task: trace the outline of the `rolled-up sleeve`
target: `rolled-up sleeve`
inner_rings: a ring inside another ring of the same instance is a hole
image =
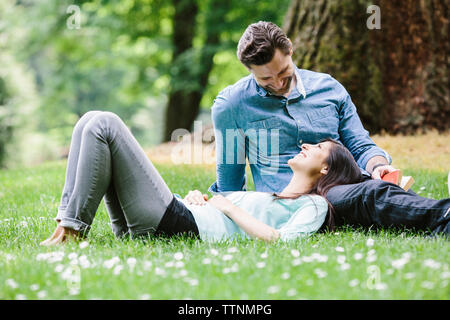
[[[232,104],[224,91],[215,98],[212,108],[212,120],[215,134],[216,152],[216,180],[207,191],[214,193],[228,191],[246,191],[246,183],[245,168],[246,164],[245,149],[245,137],[242,131],[238,128],[235,120],[233,116]]]
[[[300,237],[311,235],[320,229],[325,220],[328,209],[328,205],[325,199],[319,196],[306,196],[311,198],[311,201],[297,210],[291,217],[286,224],[277,230],[280,236],[280,240],[285,241],[293,240]]]
[[[348,93],[342,85],[338,84],[338,89],[340,92],[342,97],[339,108],[339,134],[342,142],[352,154],[359,167],[365,170],[368,162],[373,156],[382,156],[386,158],[390,164],[392,160],[389,154],[385,151],[377,146],[369,136],[369,132],[364,128],[359,117],[355,106]]]

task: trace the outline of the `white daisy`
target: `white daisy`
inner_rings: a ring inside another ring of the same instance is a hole
[[[349,282],[349,286],[351,287],[355,287],[355,286],[359,285],[360,281],[357,279],[353,279]]]
[[[294,249],[291,250],[291,255],[294,257],[298,257],[300,256],[300,252],[298,250]]]
[[[387,288],[387,284],[383,283],[376,283],[375,285],[375,289],[378,290],[386,290]]]
[[[294,288],[292,288],[288,290],[286,294],[288,295],[286,296],[290,296],[290,297],[295,295],[297,294],[297,290]]]
[[[113,273],[115,275],[119,275],[123,268],[123,267],[122,265],[118,265],[114,268]]]
[[[290,278],[290,274],[287,272],[283,272],[285,273],[281,274],[281,278],[285,280],[289,279]]]
[[[30,285],[30,290],[35,291],[39,290],[39,288],[40,288],[38,284],[34,284]]]
[[[434,288],[434,283],[429,281],[424,281],[421,283],[421,287],[426,288],[424,289],[428,289],[430,290]]]
[[[318,277],[319,278],[323,278],[327,276],[327,272],[326,272],[322,270],[317,268],[317,269],[314,270],[314,272]]]
[[[80,243],[79,246],[80,249],[83,249],[89,246],[89,243],[86,241],[84,241]]]
[[[68,257],[70,260],[76,259],[78,256],[78,254],[74,252],[73,252],[69,254]]]
[[[178,252],[174,254],[174,258],[175,260],[179,260],[183,259],[184,256],[182,252]]]
[[[353,256],[354,260],[359,260],[363,258],[363,254],[361,253],[355,253]]]
[[[232,248],[228,248],[227,252],[230,253],[234,253],[238,252],[238,249],[235,247],[230,247]]]
[[[267,289],[267,293],[270,294],[274,294],[280,291],[280,290],[279,286],[273,285],[275,286],[271,286]]]
[[[211,255],[216,256],[219,254],[218,250],[214,249],[210,249],[210,251]]]
[[[350,264],[346,263],[343,263],[340,268],[340,269],[344,271],[350,269]]]
[[[300,265],[302,263],[302,259],[298,258],[293,260],[292,261],[292,265],[295,266]]]
[[[137,262],[137,259],[133,257],[131,257],[127,259],[127,264],[132,268],[134,268]]]
[[[59,264],[55,267],[54,271],[58,273],[62,273],[60,272],[64,271],[64,266],[65,265]]]
[[[227,261],[232,259],[234,257],[232,255],[228,254],[226,256],[225,254],[222,258],[223,261]]]
[[[432,259],[426,259],[425,261],[424,259],[423,265],[430,268],[435,269],[441,268],[440,267],[441,265],[442,264]]]
[[[337,262],[340,264],[346,263],[345,262],[346,258],[347,257],[343,255],[339,255],[337,258]]]
[[[13,289],[17,289],[19,285],[18,284],[14,279],[7,279],[6,281],[6,285]]]

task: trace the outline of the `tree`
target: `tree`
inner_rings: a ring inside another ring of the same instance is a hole
[[[344,85],[358,109],[359,114],[366,128],[373,132],[386,131],[394,133],[410,133],[420,129],[436,128],[440,130],[448,130],[448,119],[450,118],[448,66],[449,45],[448,36],[449,23],[448,16],[448,8],[445,0],[413,1],[398,1],[380,0],[376,1],[330,0],[293,0],[285,18],[284,29],[294,44],[294,61],[300,67],[330,74]],[[378,6],[381,20],[380,29],[368,29],[371,25],[367,20],[372,18],[376,12],[371,10],[370,5]]]
[[[288,4],[288,0],[271,1],[243,0],[209,0],[205,1],[189,0],[173,0],[175,11],[173,19],[173,56],[171,68],[171,86],[169,95],[164,134],[164,140],[169,141],[174,130],[180,128],[190,130],[194,121],[198,116],[204,94],[208,89],[210,76],[215,66],[214,58],[218,53],[231,52],[234,57],[238,40],[246,27],[251,23],[263,20],[278,22]],[[236,73],[236,81],[242,75]],[[201,44],[195,45],[196,41]]]
[[[6,147],[7,143],[11,140],[12,136],[13,126],[11,122],[12,114],[12,110],[8,106],[8,100],[10,99],[9,94],[6,87],[5,81],[0,77],[0,169],[3,165],[6,154]]]
[[[198,7],[196,0],[174,0],[175,13],[173,21],[174,25],[173,38],[173,44],[174,46],[171,73],[171,87],[168,104],[166,111],[166,120],[164,136],[165,141],[171,140],[171,135],[174,130],[181,128],[190,129],[200,110],[200,104],[207,85],[209,75],[213,67],[213,57],[220,47],[220,35],[224,28],[224,22],[219,22],[229,10],[231,2],[230,0],[211,0],[207,2],[206,8],[205,21],[203,26],[205,31],[204,42],[200,49],[194,48],[193,43],[195,35],[195,21],[197,17]]]

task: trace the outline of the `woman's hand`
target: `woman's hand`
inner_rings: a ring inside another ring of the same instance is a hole
[[[190,190],[183,200],[187,203],[189,204],[200,205],[205,205],[207,200],[208,200],[208,196],[207,194],[203,194],[198,190]]]
[[[215,195],[207,202],[211,204],[211,205],[215,207],[219,210],[223,212],[228,215],[230,214],[232,210],[235,206],[230,200],[221,195]]]

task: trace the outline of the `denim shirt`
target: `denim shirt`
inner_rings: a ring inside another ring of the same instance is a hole
[[[340,141],[351,153],[364,174],[369,175],[365,170],[368,161],[375,156],[383,156],[391,163],[391,157],[383,150],[375,145],[364,128],[357,113],[356,108],[345,88],[330,75],[302,69],[295,68],[297,84],[287,98],[273,95],[258,85],[253,75],[249,75],[221,91],[214,101],[212,108],[212,114],[216,143],[216,167],[217,181],[210,186],[209,191],[213,193],[229,191],[239,191],[247,189],[245,168],[247,159],[250,166],[256,191],[267,192],[280,192],[288,185],[293,173],[288,164],[288,160],[300,152],[302,143],[315,144],[328,137]]]

